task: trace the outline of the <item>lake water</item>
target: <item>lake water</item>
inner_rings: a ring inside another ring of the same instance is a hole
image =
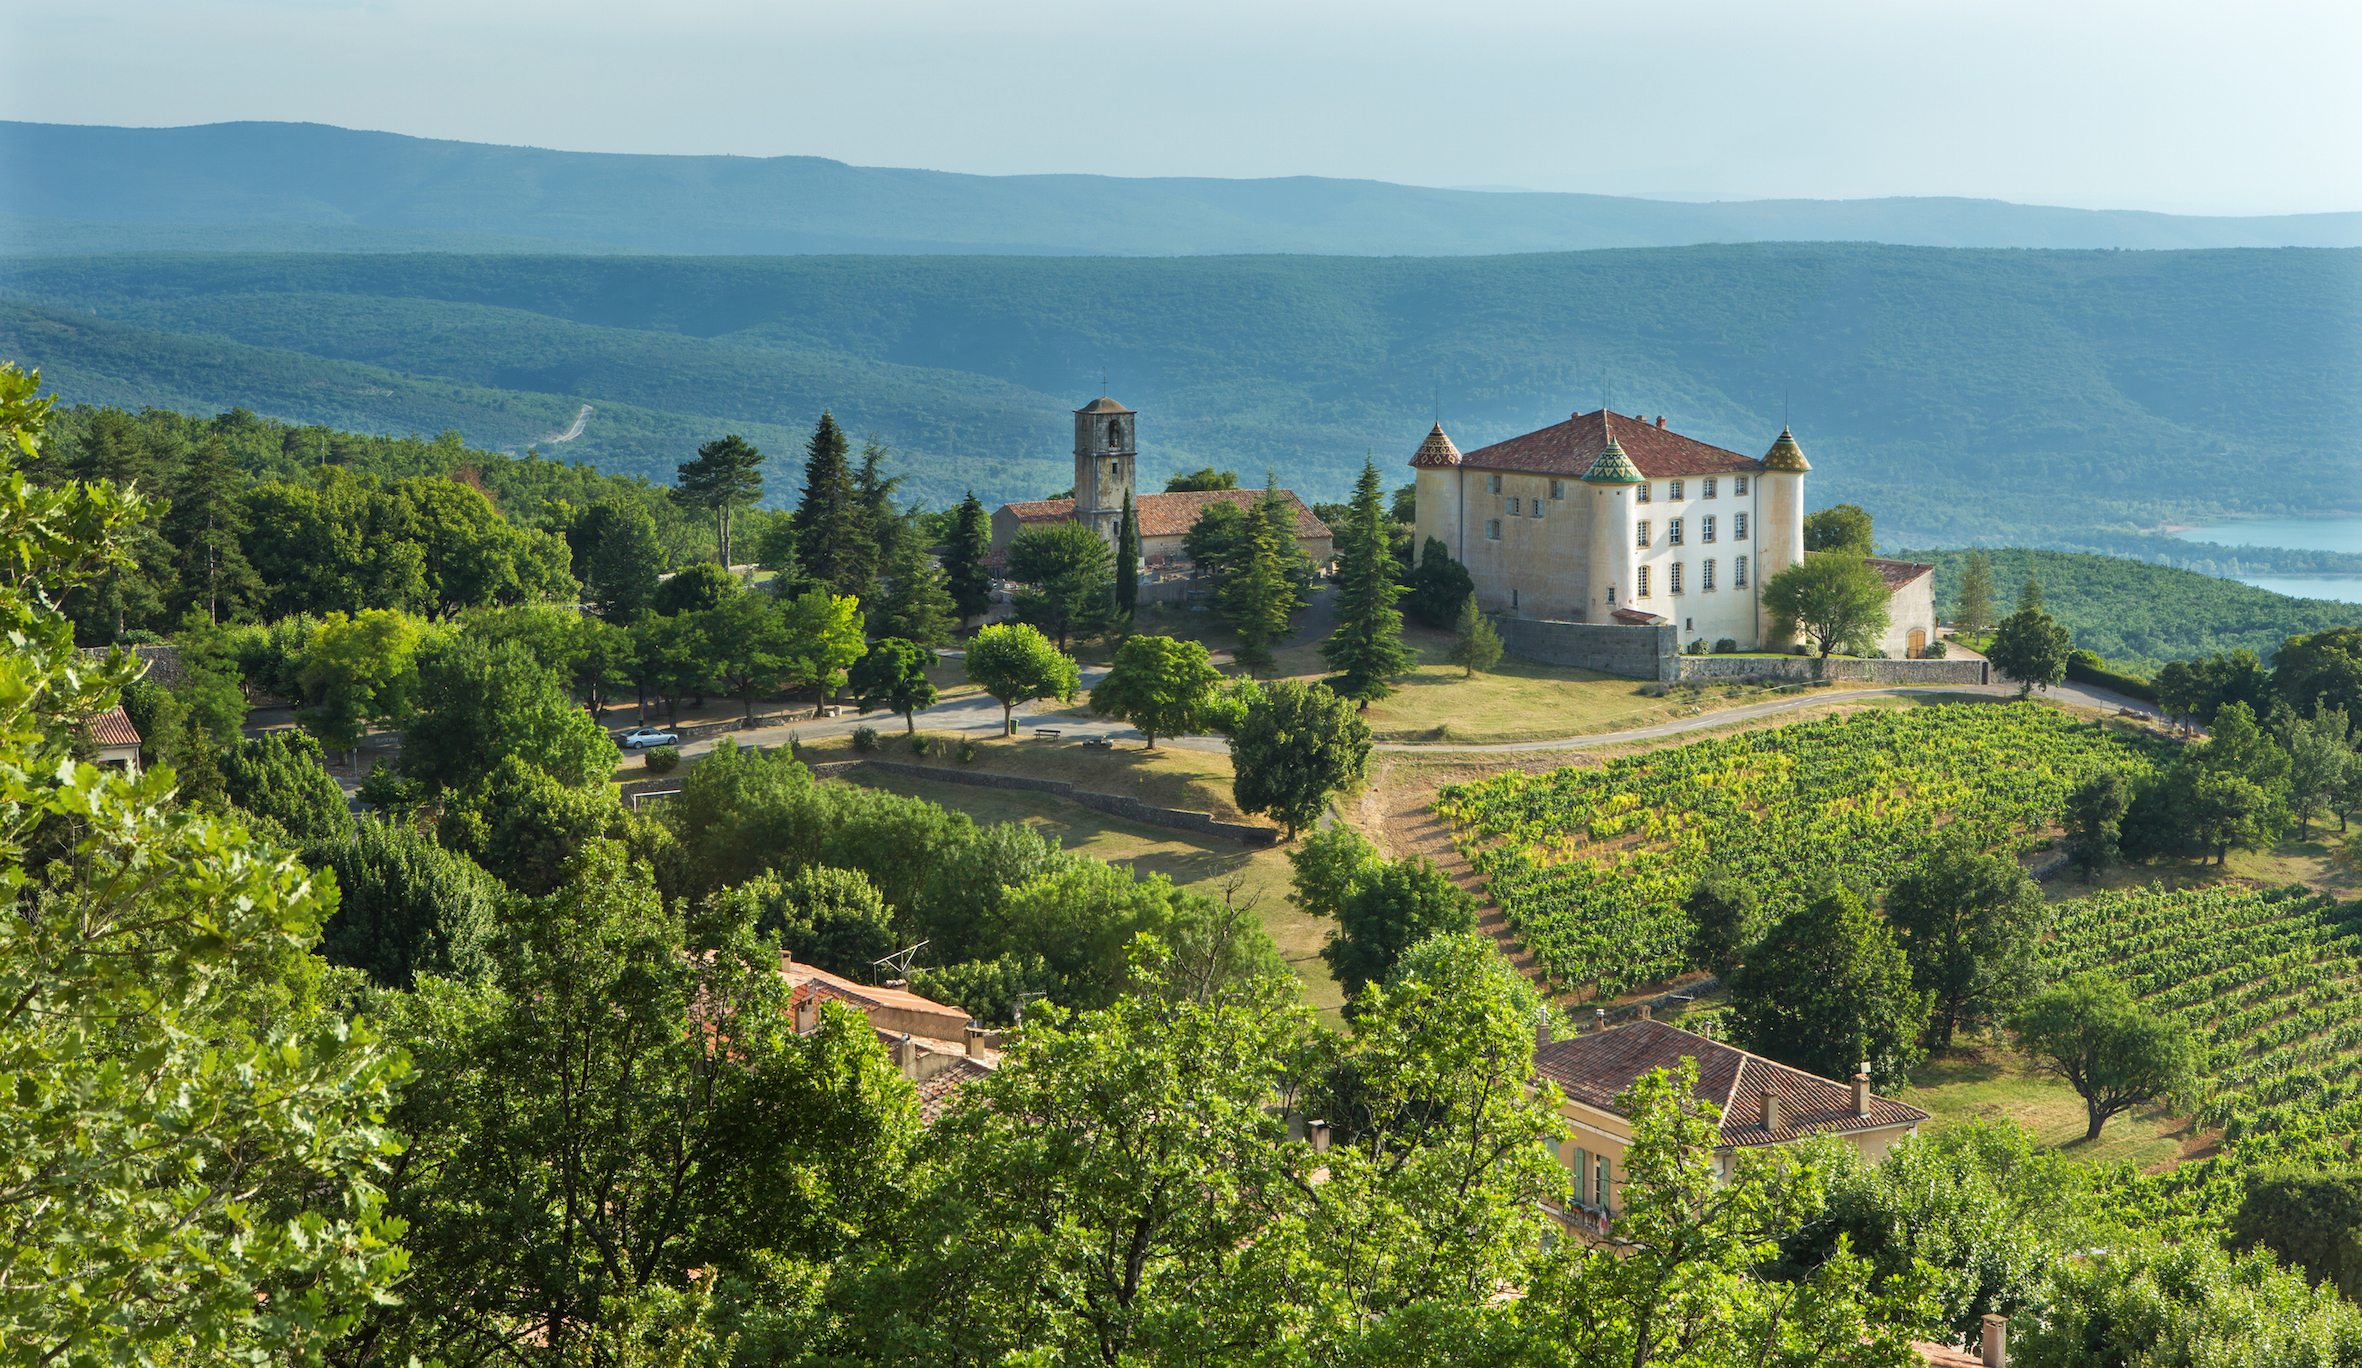
[[[2283,575],[2240,575],[2235,577],[2239,582],[2275,593],[2296,597],[2362,603],[2362,575],[2333,575],[2311,576]]]
[[[2244,544],[2269,547],[2362,553],[2362,517],[2288,518],[2242,520],[2186,530],[2171,534],[2186,541],[2232,546]]]

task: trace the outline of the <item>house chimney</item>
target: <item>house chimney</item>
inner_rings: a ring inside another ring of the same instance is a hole
[[[1317,1153],[1324,1153],[1329,1149],[1330,1139],[1329,1123],[1321,1119],[1314,1119],[1310,1124],[1310,1138],[1313,1150]]]
[[[1649,1021],[1653,1019],[1651,1005],[1643,1004],[1637,1008],[1637,1019],[1641,1021]]]
[[[984,1038],[988,1032],[978,1023],[971,1021],[967,1026],[964,1033],[965,1053],[972,1057],[979,1055],[984,1050]]]
[[[910,1035],[906,1033],[901,1036],[896,1049],[896,1061],[905,1078],[916,1081],[919,1050]]]
[[[2007,1368],[2007,1318],[1999,1314],[1987,1313],[1982,1318],[1982,1349],[1981,1360],[1986,1368]]]
[[[1608,1029],[1607,1015],[1604,1009],[1594,1008],[1595,1029],[1602,1031]]]
[[[1666,425],[1666,419],[1664,415],[1658,415],[1655,420],[1655,427],[1662,430]]]
[[[1853,1115],[1864,1118],[1867,1114],[1867,1103],[1869,1099],[1869,1061],[1863,1061],[1851,1081]]]
[[[1549,1010],[1546,1006],[1538,1010],[1535,1020],[1535,1047],[1537,1054],[1552,1043],[1552,1031]]]
[[[1777,1131],[1781,1124],[1781,1110],[1779,1101],[1776,1095],[1768,1089],[1760,1096],[1760,1123],[1766,1131]]]

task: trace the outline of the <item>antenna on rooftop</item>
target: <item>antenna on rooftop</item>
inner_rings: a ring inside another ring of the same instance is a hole
[[[932,942],[924,940],[872,962],[872,968],[889,968],[893,970],[893,976],[907,979],[910,964],[918,951]]]

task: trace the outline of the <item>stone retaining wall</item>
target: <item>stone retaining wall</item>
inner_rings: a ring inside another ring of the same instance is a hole
[[[1677,678],[1678,632],[1670,625],[1652,627],[1577,623],[1509,617],[1499,620],[1498,626],[1506,651],[1526,659],[1546,664],[1583,668],[1638,679],[1668,681]]]
[[[1948,660],[1865,659],[1782,656],[1677,656],[1679,680],[1764,676],[1800,680],[1825,680],[1895,684],[1990,684],[1989,662],[1969,659]]]
[[[146,667],[142,677],[167,689],[179,689],[187,680],[174,646],[166,642],[124,647],[125,652],[143,662]],[[80,648],[79,654],[85,658],[104,662],[112,647]]]
[[[1273,828],[1221,821],[1209,813],[1154,806],[1129,797],[1082,790],[1069,781],[928,766],[889,761],[863,759],[812,765],[812,772],[819,778],[838,778],[864,767],[929,780],[993,788],[1049,793],[1126,820],[1201,833],[1256,846],[1274,845],[1281,833]]]

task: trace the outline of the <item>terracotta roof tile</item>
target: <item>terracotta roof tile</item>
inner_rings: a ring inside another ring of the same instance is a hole
[[[1879,574],[1891,594],[1932,573],[1934,565],[1870,557],[1865,559],[1865,563]]]
[[[1635,625],[1662,625],[1670,620],[1642,610],[1625,607],[1611,610],[1610,616],[1620,622]]]
[[[1135,510],[1141,537],[1185,535],[1205,508],[1217,503],[1228,503],[1247,511],[1261,497],[1261,489],[1144,493],[1135,497]],[[1046,523],[1066,520],[1074,516],[1074,499],[1016,502],[1005,506],[1023,523]],[[1332,532],[1292,490],[1279,490],[1280,497],[1292,506],[1299,539],[1330,537]]]
[[[1103,396],[1084,408],[1074,411],[1080,414],[1131,414],[1136,412],[1125,407],[1110,397]]]
[[[921,1124],[929,1127],[955,1104],[961,1091],[970,1083],[990,1076],[992,1069],[973,1060],[964,1059],[938,1074],[915,1085],[918,1097]]]
[[[118,705],[91,719],[90,728],[93,739],[98,745],[107,747],[124,746],[140,746],[142,737],[121,706]]]
[[[1437,422],[1410,461],[1413,467],[1449,467],[1462,463],[1462,454]]]
[[[1684,1056],[1697,1059],[1699,1081],[1696,1097],[1720,1110],[1721,1143],[1741,1147],[1785,1142],[1814,1134],[1836,1134],[1890,1126],[1913,1125],[1930,1119],[1928,1112],[1893,1100],[1871,1096],[1864,1116],[1853,1113],[1850,1086],[1815,1076],[1661,1022],[1643,1021],[1556,1041],[1536,1051],[1535,1071],[1557,1084],[1571,1100],[1616,1113],[1615,1099],[1643,1075],[1657,1068],[1672,1069]],[[1760,1097],[1768,1091],[1780,1100],[1780,1126],[1770,1131],[1760,1124]]]
[[[1957,1349],[1924,1341],[1911,1341],[1909,1347],[1919,1355],[1923,1363],[1930,1368],[1985,1368],[1984,1361],[1981,1356],[1969,1354]]]
[[[1467,468],[1584,476],[1606,447],[1610,428],[1629,461],[1642,477],[1654,479],[1726,473],[1743,474],[1763,470],[1763,462],[1695,440],[1637,418],[1610,414],[1603,410],[1573,416],[1568,421],[1464,454],[1460,463]]]

